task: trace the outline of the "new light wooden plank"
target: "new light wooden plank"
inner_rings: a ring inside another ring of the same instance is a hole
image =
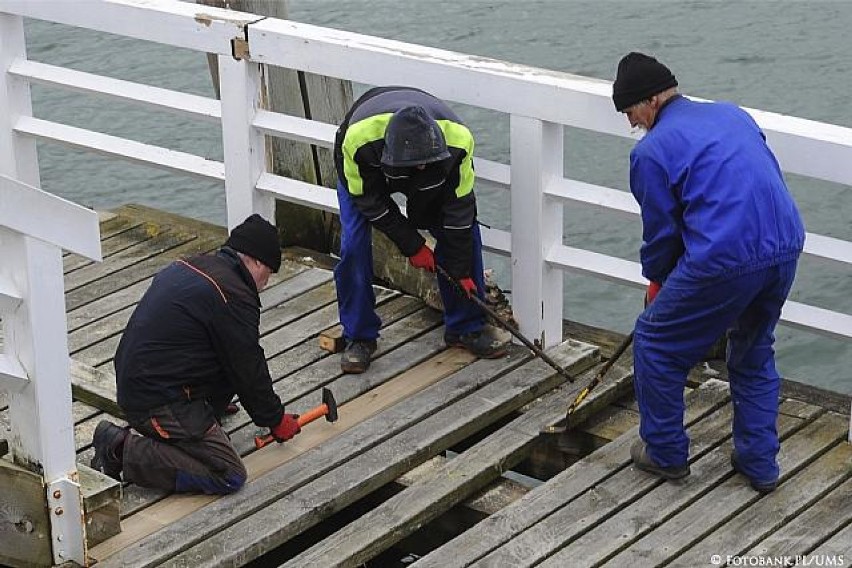
[[[399,361],[398,366],[388,363],[382,363],[360,381],[352,381],[350,376],[342,376],[338,359],[330,360],[309,341],[272,359],[269,364],[274,380],[274,390],[280,396],[288,411],[300,406],[305,407],[315,405],[318,394],[310,394],[314,390],[326,385],[332,388],[338,404],[343,404],[420,361],[433,356],[444,347],[437,333],[416,343],[408,343],[416,337],[435,328],[441,320],[434,310],[418,310],[412,314],[412,310],[423,305],[422,301],[409,297],[399,297],[387,303],[378,305],[377,312],[389,326],[382,330],[383,338],[375,355],[379,360],[390,351],[402,346],[402,351],[395,356]],[[242,407],[235,415],[223,417],[222,424],[244,456],[254,451],[253,437],[257,430]],[[122,494],[122,516],[129,516],[164,497],[165,493],[161,491],[129,485]],[[283,361],[286,365],[276,365],[275,361]],[[311,349],[298,349],[309,345]]]
[[[327,566],[354,567],[362,564],[437,517],[526,457],[539,436],[542,428],[564,416],[566,401],[572,400],[586,383],[578,382],[553,391],[525,413],[447,463],[429,480],[406,489],[314,546],[288,561],[284,566]],[[628,373],[604,383],[578,409],[574,420],[581,421],[600,407],[623,393],[625,386],[630,388],[632,375]]]
[[[750,548],[745,554],[751,556],[764,556],[803,555],[841,529],[852,520],[852,480],[847,480],[801,514]]]
[[[617,553],[631,542],[636,540],[709,491],[716,485],[731,474],[729,457],[732,446],[729,437],[731,409],[729,404],[723,413],[715,413],[723,418],[723,423],[710,425],[709,419],[703,420],[704,436],[712,436],[715,429],[720,439],[727,439],[724,443],[697,459],[692,460],[690,476],[681,482],[667,484],[655,479],[654,488],[634,501],[629,494],[624,494],[624,503],[614,503],[605,511],[603,503],[594,503],[599,495],[594,495],[593,504],[600,508],[591,512],[587,509],[577,512],[577,519],[566,519],[564,546],[545,564],[556,565],[569,559],[579,565],[594,565]],[[806,423],[804,419],[781,414],[778,422],[779,434],[783,439]],[[632,478],[635,483],[645,483],[650,476],[631,467],[620,472],[626,474],[628,488]],[[614,477],[605,484],[595,488],[594,492],[610,496],[619,495],[631,491],[608,484]],[[575,510],[576,502],[565,511],[569,513]],[[694,447],[702,441],[693,440]],[[548,518],[551,523],[557,519]],[[597,517],[597,524],[592,517]]]
[[[739,555],[764,537],[772,533],[832,489],[852,475],[852,445],[841,442],[810,463],[802,470],[785,482],[775,491],[752,505],[717,529],[713,534],[706,536],[697,544],[675,559],[676,564],[694,566],[711,554],[723,549]]]
[[[743,476],[735,475],[729,478],[647,535],[607,562],[606,566],[618,566],[633,565],[637,562],[644,564],[657,564],[673,558],[690,548],[704,536],[759,499],[760,495],[753,490]],[[782,444],[778,459],[781,470],[781,485],[817,455],[845,437],[848,420],[833,413],[827,413],[817,418]]]
[[[363,434],[366,417],[377,414],[423,389],[471,362],[470,355],[459,350],[447,350],[431,360],[417,366],[353,401],[340,407],[340,418],[333,428],[314,423],[305,427],[305,431],[285,444],[269,446],[245,459],[253,481],[235,495],[221,498],[194,496],[173,496],[123,521],[122,533],[91,549],[91,556],[100,560],[103,567],[132,565],[141,568],[158,565],[160,560],[178,552],[190,544],[220,531],[235,519],[240,518],[278,498],[282,492],[287,492],[314,478],[317,468],[332,467],[348,456],[342,452],[352,438]],[[203,514],[187,515],[205,505]],[[129,545],[151,534],[131,548]]]
[[[417,563],[421,566],[440,568],[467,565],[482,557],[544,518],[555,506],[571,501],[629,464],[629,447],[638,434],[638,427],[618,439],[580,460],[572,466],[501,511],[484,520],[449,542],[428,554]],[[728,400],[728,385],[721,381],[711,380],[686,394],[687,403],[685,421],[688,426],[721,406]]]
[[[447,407],[420,400],[421,409],[430,411],[427,418],[408,419],[406,428],[396,436],[350,459],[346,464],[285,495],[280,499],[166,562],[163,566],[180,566],[188,562],[203,566],[235,566],[255,558],[314,525],[319,521],[396,478],[401,473],[476,432],[564,381],[564,377],[536,359],[482,387]],[[566,364],[570,372],[576,372],[591,365],[595,351],[590,345],[564,344],[550,351],[552,356]],[[441,384],[430,390],[435,396],[442,397]],[[407,402],[421,398],[412,396]]]

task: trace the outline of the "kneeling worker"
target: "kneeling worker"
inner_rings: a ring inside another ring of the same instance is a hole
[[[244,464],[218,420],[236,393],[255,424],[269,428],[277,441],[286,441],[300,431],[295,415],[285,413],[280,399],[274,391],[259,336],[260,306],[259,292],[265,287],[272,272],[277,272],[282,261],[276,227],[255,214],[233,229],[224,246],[216,253],[176,261],[158,273],[128,322],[115,356],[118,402],[135,433],[104,420],[98,424],[92,441],[96,452],[91,466],[118,480],[123,470],[124,480],[143,486],[179,492],[234,493],[245,483],[247,475]]]
[[[443,267],[468,295],[483,297],[484,290],[481,242],[476,217],[473,159],[474,140],[470,131],[447,105],[435,97],[418,89],[392,86],[372,88],[354,103],[337,132],[334,150],[342,230],[340,260],[335,271],[340,317],[346,342],[340,367],[346,373],[361,373],[367,369],[374,353],[381,323],[375,311],[371,241],[371,226],[387,235],[415,268],[436,272],[436,263]],[[445,342],[450,346],[464,347],[480,358],[495,358],[506,354],[507,345],[487,328],[483,311],[467,298],[457,293],[454,286],[441,277],[438,282],[445,313]],[[437,242],[434,255],[417,229],[428,229]],[[392,197],[395,192],[406,196],[407,216],[403,215]]]

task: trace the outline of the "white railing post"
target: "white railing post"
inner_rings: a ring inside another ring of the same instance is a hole
[[[256,186],[259,178],[267,170],[267,153],[264,135],[252,126],[256,113],[263,105],[264,80],[261,65],[227,56],[219,56],[219,71],[227,214],[227,221],[229,230],[253,213],[257,213],[274,224],[275,210],[274,197],[258,190]]]
[[[26,59],[24,28],[22,17],[0,14],[0,175],[3,175],[0,202],[0,297],[3,310],[4,344],[0,359],[0,386],[9,392],[10,450],[15,462],[41,475],[45,492],[44,497],[50,523],[52,558],[57,565],[72,561],[82,565],[87,564],[85,523],[76,459],[65,310],[62,250],[52,237],[66,233],[73,241],[93,240],[77,251],[90,252],[89,257],[100,261],[100,245],[96,214],[41,192],[35,140],[18,135],[14,130],[19,118],[33,116],[28,82],[11,77],[8,71],[13,62]],[[49,217],[57,210],[76,210],[74,216],[89,222],[89,231],[73,236],[79,225],[62,226],[67,217]]]
[[[530,118],[512,115],[510,126],[511,164],[511,206],[512,294],[513,308],[523,334],[547,347],[560,343],[562,339],[562,274],[560,270],[549,267],[545,261],[550,248],[562,244],[563,225],[562,204],[545,196],[545,187],[551,180],[563,177],[563,129],[561,125]]]

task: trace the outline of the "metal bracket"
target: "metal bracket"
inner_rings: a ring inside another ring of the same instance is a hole
[[[82,496],[79,484],[66,476],[49,483],[46,487],[49,515],[51,526],[53,556],[55,564],[60,564],[73,561],[82,566],[87,565],[86,560],[85,520],[83,513]]]
[[[247,59],[250,58],[249,45],[248,40],[241,38],[233,38],[231,41],[232,52],[232,56],[237,60]]]

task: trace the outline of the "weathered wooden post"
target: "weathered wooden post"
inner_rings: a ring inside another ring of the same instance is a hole
[[[278,67],[267,67],[262,71],[261,86],[266,109],[332,124],[340,123],[352,102],[352,85],[346,81]],[[272,173],[331,188],[336,187],[336,175],[330,150],[276,137],[267,139],[267,162]],[[283,239],[284,245],[298,245],[322,252],[330,252],[340,228],[333,214],[303,206],[279,201],[276,205],[277,226],[284,227]],[[197,3],[283,19],[287,19],[287,1],[270,2],[266,0],[198,0]],[[218,64],[210,64],[214,85],[220,97]]]

